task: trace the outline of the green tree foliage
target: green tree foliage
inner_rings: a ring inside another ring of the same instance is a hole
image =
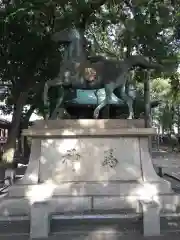
[[[151,84],[151,94],[152,98],[157,99],[157,98],[161,100],[161,104],[158,108],[154,110],[153,115],[154,120],[161,126],[163,132],[174,132],[175,129],[179,134],[180,126],[180,95],[178,89],[175,89],[175,85],[177,88],[177,82],[179,78],[179,74],[177,72],[173,77],[170,78],[158,78],[153,80]],[[172,78],[175,79],[173,83]]]

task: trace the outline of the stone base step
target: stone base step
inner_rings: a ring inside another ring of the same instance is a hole
[[[127,232],[136,232],[143,233],[142,225],[142,217],[138,214],[132,213],[130,214],[99,214],[77,215],[69,216],[57,215],[53,215],[52,218],[50,226],[50,232],[52,233],[65,232],[69,231],[74,233],[76,232],[80,232],[82,233],[88,231],[92,232],[94,231],[107,233],[116,231],[122,234],[124,234]]]
[[[82,215],[78,214],[72,215],[51,215],[50,221],[49,236],[59,235],[64,236],[78,236],[90,234],[102,236],[108,236],[116,234],[121,235],[126,235],[127,233],[136,232],[142,236],[142,219],[136,214],[103,214],[105,215],[99,214],[95,215],[95,214],[89,215],[91,214]],[[0,217],[0,240],[3,237],[10,237],[14,236],[15,237],[30,236],[30,222],[28,216],[14,216],[12,217]]]
[[[30,222],[29,217],[25,216],[12,216],[10,217],[0,217],[0,240],[2,235],[29,235],[30,229]]]
[[[84,215],[78,214],[65,215],[61,214],[57,215],[52,215],[50,219],[50,228],[49,239],[58,239],[58,237],[64,240],[76,239],[79,240],[83,239],[85,240],[106,239],[111,240],[120,239],[120,237],[125,236],[136,235],[142,237],[143,235],[143,219],[141,215],[133,213],[121,214],[114,214],[88,214]],[[28,216],[16,216],[10,217],[0,217],[0,239],[22,239],[29,239],[30,233],[30,222]],[[179,233],[180,238],[180,213],[161,213],[161,234],[166,235],[172,233]],[[154,236],[153,240],[157,238]],[[162,237],[160,236],[158,239]]]
[[[88,233],[86,233],[79,235],[79,233],[77,234],[67,234],[69,233],[63,234],[59,234],[51,235],[47,238],[42,238],[39,240],[61,240],[59,239],[66,240],[170,240],[168,239],[178,240],[180,239],[180,235],[178,232],[177,234],[175,233],[164,234],[160,236],[154,237],[144,237],[141,235],[134,233],[129,234],[125,235],[117,234],[119,233],[113,234],[101,234],[95,233],[97,234],[91,234],[87,232]],[[17,236],[14,235],[10,236],[1,236],[1,240],[30,240],[29,237],[30,236],[25,235]]]
[[[170,240],[168,239],[179,240],[180,238],[180,234],[172,233],[164,234],[160,236],[146,237],[145,237],[138,233],[132,233],[122,234],[118,232],[105,233],[91,232],[87,232],[85,233],[80,233],[82,234],[76,233],[78,234],[73,233],[65,234],[56,234],[52,236],[49,237],[48,240],[57,240],[61,239],[66,240],[106,240]],[[10,240],[9,238],[8,240]]]
[[[180,213],[174,213],[169,214],[162,214],[160,220],[161,233],[174,232],[179,232],[180,234]]]

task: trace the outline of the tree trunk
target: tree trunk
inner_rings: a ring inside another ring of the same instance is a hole
[[[25,159],[28,159],[30,154],[30,145],[29,147],[27,136],[25,136],[21,137],[22,128],[23,129],[27,129],[29,125],[29,123],[31,116],[36,108],[36,105],[31,105],[30,109],[28,111],[23,119],[22,123],[20,127],[20,134],[22,145],[21,144],[22,154]],[[27,163],[22,163],[25,164]]]
[[[175,111],[175,107],[172,105],[170,110],[171,114],[171,123],[169,129],[170,127],[170,133],[174,134],[174,121]]]
[[[149,75],[150,73],[146,71],[145,74],[144,90],[144,94],[145,108],[145,127],[147,128],[151,127],[151,114],[150,99],[150,77]]]
[[[29,124],[29,123],[31,116],[35,110],[36,109],[36,105],[31,105],[30,109],[28,110],[24,118],[23,117],[21,128],[24,129],[28,128]]]
[[[150,128],[151,126],[151,115],[150,98],[150,73],[149,71],[145,71],[145,76],[144,89],[144,93],[145,109],[145,128]],[[152,151],[152,138],[153,137],[149,136],[149,150],[151,154]]]
[[[20,124],[21,123],[21,119],[23,108],[27,101],[28,97],[29,90],[32,88],[34,92],[34,93],[38,94],[40,92],[44,85],[44,83],[42,80],[40,83],[30,87],[31,86],[27,87],[27,91],[25,92],[20,93],[19,97],[14,107],[13,115],[12,120],[10,133],[9,133],[7,142],[5,146],[5,150],[2,156],[2,162],[7,165],[12,166],[13,160],[14,155],[16,147],[16,138],[18,137]]]
[[[178,136],[180,136],[180,106],[178,103],[177,110],[177,126],[178,132]]]
[[[28,92],[24,92],[20,93],[19,97],[14,107],[14,110],[12,119],[11,128],[9,133],[7,142],[5,146],[5,150],[2,156],[2,159],[3,163],[11,166],[13,162],[14,155],[16,147],[16,137],[17,139],[20,124],[22,111],[24,106],[26,103],[28,96]]]

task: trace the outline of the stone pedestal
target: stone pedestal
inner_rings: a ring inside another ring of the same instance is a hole
[[[66,120],[56,121],[52,120],[47,122],[39,121],[32,127],[28,130],[24,130],[23,134],[32,137],[32,148],[30,162],[24,178],[17,184],[35,184],[39,183],[44,184],[50,183],[56,186],[56,190],[62,188],[61,194],[72,195],[75,190],[77,195],[82,195],[95,194],[102,195],[107,194],[107,191],[116,194],[128,194],[127,189],[127,185],[132,186],[146,183],[154,183],[157,187],[157,192],[170,192],[170,185],[165,181],[158,177],[154,170],[148,148],[148,137],[157,133],[153,129],[143,128],[143,121],[137,120],[74,120]],[[124,190],[119,188],[120,185],[125,186]],[[71,188],[66,187],[71,183]],[[128,190],[130,195],[131,188]]]
[[[89,212],[110,211],[132,210],[137,213],[142,213],[144,217],[144,235],[156,235],[160,234],[160,212],[167,210],[175,211],[179,204],[179,196],[172,196],[171,186],[169,182],[165,181],[157,175],[154,169],[149,151],[148,140],[149,136],[156,134],[155,129],[149,128],[144,128],[144,122],[140,120],[51,120],[49,121],[37,121],[35,125],[24,131],[23,134],[32,138],[31,154],[29,164],[25,176],[9,189],[9,194],[0,206],[0,214],[19,215],[28,215],[32,221],[36,217],[36,224],[31,224],[31,235],[34,237],[43,237],[48,234],[48,216],[55,214],[64,214],[69,213],[73,214]],[[33,206],[38,206],[38,211],[43,214],[38,214]],[[41,232],[36,233],[36,229],[38,229],[38,221]],[[42,216],[44,213],[46,216],[43,223]]]

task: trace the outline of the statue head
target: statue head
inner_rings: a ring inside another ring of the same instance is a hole
[[[78,29],[74,27],[73,27],[69,29],[67,28],[54,33],[51,37],[51,38],[54,42],[69,43],[73,42],[74,41],[85,41],[85,39],[82,32]]]
[[[84,36],[83,32],[82,32],[78,29],[74,27],[73,27],[69,29],[65,29],[55,33],[52,35],[51,39],[56,42],[60,42],[66,44],[68,44],[68,54],[70,59],[75,59],[80,57],[84,55],[84,47],[86,44],[86,40]]]

